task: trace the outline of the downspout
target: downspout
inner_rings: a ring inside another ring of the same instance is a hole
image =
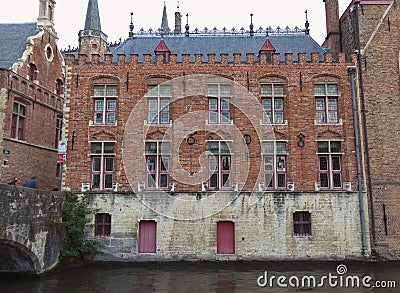
[[[359,146],[359,136],[358,134],[359,130],[358,125],[356,100],[355,87],[355,79],[356,67],[354,66],[347,67],[348,73],[350,75],[352,96],[353,123],[354,123],[355,146],[357,169],[357,181],[358,185],[359,205],[361,226],[362,246],[362,256],[366,256],[367,247],[366,242],[365,219],[364,207],[363,196],[362,179],[361,172],[361,164]]]
[[[358,73],[359,79],[359,83],[361,103],[362,126],[363,130],[364,146],[367,176],[367,191],[369,203],[370,210],[372,214],[370,218],[371,222],[371,226],[372,244],[375,245],[375,238],[376,240],[375,231],[375,221],[373,213],[374,211],[373,198],[372,194],[371,173],[370,158],[369,151],[369,147],[367,130],[366,113],[364,92],[363,81],[362,67],[361,62],[361,57],[359,25],[359,21],[358,12],[359,2],[355,4],[355,10],[354,8],[356,22],[355,27],[355,36],[357,40]]]

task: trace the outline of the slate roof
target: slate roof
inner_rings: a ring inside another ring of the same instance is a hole
[[[101,26],[99,13],[98,4],[97,0],[89,0],[87,10],[87,11],[84,30],[96,30],[101,31]]]
[[[224,36],[218,35],[203,35],[199,36],[193,35],[186,37],[183,35],[176,36],[172,35],[168,35],[163,37],[157,36],[135,36],[126,40],[110,52],[113,56],[113,61],[117,61],[117,54],[125,54],[128,62],[130,59],[130,54],[139,54],[139,62],[143,62],[143,54],[152,54],[153,62],[155,58],[154,51],[162,38],[172,54],[177,54],[177,62],[182,62],[182,54],[190,54],[190,62],[194,62],[195,57],[194,54],[203,54],[203,62],[207,62],[208,58],[207,54],[211,53],[215,54],[215,61],[220,62],[220,54],[228,54],[228,61],[233,61],[233,53],[241,53],[241,61],[246,61],[246,53],[252,53],[257,56],[266,39],[266,35],[256,35],[252,36],[246,35],[228,35]],[[320,60],[323,61],[323,55],[326,51],[309,35],[299,33],[297,34],[270,34],[269,39],[271,43],[276,50],[276,53],[280,53],[281,60],[285,60],[284,53],[293,53],[293,60],[297,61],[297,53],[307,53],[307,60],[311,60],[310,53],[315,52],[320,53]]]
[[[37,23],[21,23],[1,24],[0,22],[0,68],[10,69],[14,63],[18,61],[22,56],[26,48],[25,44],[28,37],[36,35],[39,31],[37,27]]]

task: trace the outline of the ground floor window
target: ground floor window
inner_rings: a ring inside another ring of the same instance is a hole
[[[298,211],[300,212],[295,212],[293,215],[294,235],[297,236],[311,236],[311,214],[307,211]]]
[[[111,214],[105,213],[97,213],[95,217],[95,236],[110,236],[111,232]]]

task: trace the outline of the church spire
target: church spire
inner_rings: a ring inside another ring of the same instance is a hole
[[[90,60],[92,54],[99,54],[102,58],[107,50],[107,36],[102,32],[99,13],[98,2],[97,0],[89,0],[87,10],[85,24],[84,29],[79,32],[79,54],[87,54]]]
[[[85,24],[84,30],[94,30],[101,31],[101,26],[99,13],[98,4],[97,0],[89,0],[88,5]]]
[[[162,35],[169,34],[169,29],[167,15],[166,7],[166,3],[164,0],[164,6],[162,18],[161,29],[161,33],[164,34]]]

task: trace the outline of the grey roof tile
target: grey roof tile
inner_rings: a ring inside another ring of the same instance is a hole
[[[220,54],[228,54],[228,61],[233,61],[233,53],[241,53],[241,61],[246,61],[246,53],[253,53],[256,57],[266,38],[262,35],[251,36],[247,35],[231,35],[221,36],[217,35],[201,36],[192,35],[188,37],[181,35],[177,36],[171,35],[162,37],[172,54],[177,54],[177,62],[181,62],[182,58],[181,54],[190,54],[190,61],[193,62],[195,57],[194,54],[203,54],[203,61],[207,62],[207,54],[215,54],[215,61],[220,61]],[[281,60],[285,59],[284,53],[293,53],[293,60],[297,62],[297,53],[307,53],[307,60],[311,59],[310,53],[315,52],[320,53],[320,60],[324,59],[322,55],[325,51],[311,36],[298,33],[300,34],[273,34],[269,35],[269,39],[274,47],[276,48],[276,52],[281,54]],[[127,55],[127,62],[130,58],[130,54],[139,54],[139,62],[143,62],[143,54],[152,54],[154,59],[154,50],[160,41],[161,36],[136,36],[126,40],[110,52],[113,56],[113,61],[117,61],[117,54],[123,54]]]
[[[87,10],[87,11],[84,30],[96,30],[101,31],[101,26],[99,14],[98,4],[97,0],[89,0]]]
[[[37,27],[37,23],[11,23],[9,24],[0,24],[0,68],[10,69],[14,63],[18,61],[19,58],[21,58],[26,47],[25,43],[28,37],[36,35],[39,31]]]

